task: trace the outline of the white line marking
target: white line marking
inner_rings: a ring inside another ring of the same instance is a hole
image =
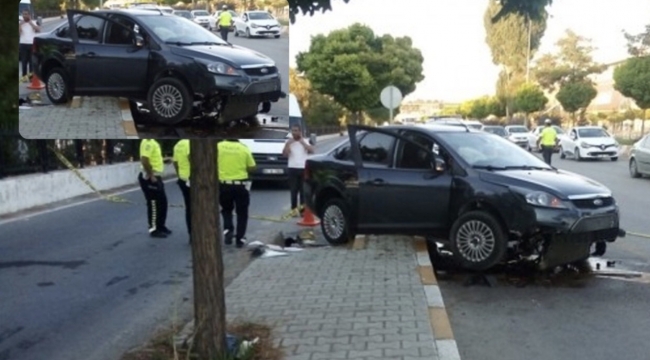
[[[461,360],[457,344],[455,340],[437,340],[435,341],[438,352],[438,358],[441,360]]]
[[[417,252],[417,261],[419,266],[432,266],[432,265],[428,252]]]
[[[427,302],[429,307],[434,307],[445,308],[444,303],[439,287],[436,285],[423,285]]]

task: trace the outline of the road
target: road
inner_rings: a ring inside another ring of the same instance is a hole
[[[168,225],[175,233],[164,241],[147,237],[145,207],[113,203],[97,200],[15,219],[0,224],[0,307],[0,360],[26,360],[46,358],[50,360],[115,360],[127,349],[145,343],[155,330],[191,315],[192,295],[191,251],[186,238],[183,209],[170,209]],[[256,186],[252,190],[251,214],[276,217],[289,210],[288,190],[275,185]],[[224,264],[227,284],[248,265],[249,255],[245,250],[224,247]],[[248,239],[266,241],[280,227],[286,228],[287,224],[250,220]],[[167,182],[167,193],[171,204],[182,204],[181,194],[175,183]],[[134,201],[141,201],[143,197],[138,189],[131,189],[121,196]],[[325,151],[340,140],[335,139],[319,143],[316,151]]]
[[[65,138],[69,139],[104,138],[183,138],[206,137],[238,137],[257,138],[284,137],[286,133],[269,130],[263,123],[263,119],[273,116],[279,119],[274,123],[274,127],[288,128],[288,98],[283,99],[273,104],[270,113],[258,117],[261,126],[250,126],[244,124],[228,127],[216,127],[211,123],[192,121],[186,121],[172,127],[164,126],[148,121],[147,117],[136,113],[123,112],[122,109],[128,109],[128,103],[122,103],[116,98],[104,97],[82,98],[78,101],[71,102],[70,106],[51,106],[44,90],[28,90],[29,83],[21,83],[19,87],[19,97],[26,98],[38,93],[41,102],[30,109],[21,109],[19,130],[23,137],[31,139],[46,138],[50,139]],[[271,38],[261,38],[249,39],[241,37],[235,37],[231,35],[228,40],[236,45],[248,48],[268,56],[274,60],[282,77],[282,91],[289,93],[289,43],[288,34],[283,34],[279,39]],[[54,19],[43,24],[42,31],[47,33],[68,20],[62,19]],[[42,125],[47,118],[47,126]]]
[[[566,359],[579,360],[603,360],[623,357],[627,359],[646,360],[650,358],[648,302],[650,298],[650,286],[648,282],[598,278],[561,281],[549,287],[534,284],[521,289],[502,281],[492,288],[478,286],[466,287],[462,285],[462,277],[444,277],[439,278],[445,303],[449,312],[453,329],[463,360],[519,360],[523,359],[548,360]],[[553,164],[559,168],[586,176],[602,183],[612,190],[621,208],[623,227],[628,231],[650,235],[650,223],[648,219],[650,179],[630,179],[627,169],[627,158],[621,158],[618,162],[602,161],[576,162],[572,160],[561,160],[555,155]],[[650,239],[629,236],[609,245],[605,259],[617,261],[615,268],[650,273]]]

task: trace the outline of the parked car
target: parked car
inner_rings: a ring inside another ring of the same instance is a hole
[[[527,148],[528,144],[528,134],[529,130],[526,126],[518,125],[510,125],[505,127],[508,134],[507,139],[514,143],[523,148]]]
[[[210,30],[216,31],[218,29],[217,25],[217,21],[219,17],[222,12],[222,10],[221,10],[214,12],[212,16],[210,17],[209,22],[210,26]],[[232,10],[226,10],[231,13],[233,21],[234,22],[236,22],[239,18],[239,14],[236,12]],[[230,32],[234,32],[234,28],[235,27],[231,28]]]
[[[635,143],[631,148],[629,165],[630,175],[634,178],[639,178],[645,175],[650,177],[650,135],[646,135]]]
[[[537,146],[537,143],[541,133],[545,126],[538,126],[532,131],[528,134],[528,141],[527,150],[532,152],[534,151],[541,152],[541,148]],[[556,132],[558,136],[558,140],[561,141],[567,138],[566,132],[559,126],[555,125],[552,125]],[[559,153],[559,147],[554,151]]]
[[[201,117],[222,123],[254,117],[260,112],[269,112],[273,103],[285,96],[281,89],[281,77],[273,60],[257,52],[227,43],[215,34],[191,22],[177,16],[151,11],[150,10],[106,10],[89,12],[68,10],[68,21],[49,33],[36,36],[34,43],[35,72],[45,83],[48,98],[55,104],[65,103],[73,96],[117,96],[143,103],[146,109],[161,123],[176,124],[190,117]]]
[[[603,185],[579,175],[553,168],[534,155],[505,139],[483,132],[442,125],[376,127],[348,126],[348,140],[327,153],[312,156],[306,162],[304,191],[307,206],[320,218],[324,236],[331,245],[344,244],[357,234],[399,234],[429,236],[449,248],[458,264],[466,269],[485,270],[503,261],[534,258],[542,269],[584,260],[590,256],[591,245],[600,241],[612,242],[626,233],[619,228],[619,209],[610,190]]]
[[[569,156],[578,161],[585,159],[595,159],[608,158],[614,161],[618,160],[620,150],[619,145],[614,138],[601,127],[595,126],[582,126],[571,129],[568,136],[560,140],[560,155],[563,159]]]
[[[506,138],[508,137],[508,133],[503,126],[491,125],[484,125],[481,129],[482,131],[490,133],[501,137]]]
[[[191,12],[187,10],[174,10],[172,13],[172,14],[177,16],[182,17],[189,20],[193,20]]]
[[[261,11],[258,10],[254,11],[247,11],[243,13],[241,17],[235,18],[235,36],[244,35],[249,38],[254,37],[271,35],[275,38],[280,38],[281,34],[281,26],[277,19],[276,19],[267,11]]]
[[[210,29],[210,20],[211,18],[209,13],[205,10],[192,10],[191,12],[192,16],[192,20],[199,25],[207,29]]]

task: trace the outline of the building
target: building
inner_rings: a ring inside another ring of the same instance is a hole
[[[614,88],[615,83],[614,78],[614,71],[617,66],[625,62],[625,60],[618,61],[608,64],[606,69],[603,73],[593,75],[592,78],[595,84],[597,91],[597,95],[587,109],[587,113],[600,113],[623,112],[632,109],[638,109],[633,100],[624,96]]]

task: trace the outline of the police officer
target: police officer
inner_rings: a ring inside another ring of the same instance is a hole
[[[184,139],[177,142],[173,149],[173,162],[178,178],[177,183],[182,193],[185,207],[185,217],[190,244],[192,240],[191,233],[191,213],[190,190],[190,172],[191,168],[190,163],[190,143],[189,139]]]
[[[225,244],[232,244],[233,237],[235,237],[237,247],[240,248],[244,246],[246,242],[245,234],[246,234],[248,218],[248,210],[250,202],[250,197],[249,192],[251,184],[249,177],[249,173],[255,169],[256,165],[255,161],[249,148],[236,139],[228,139],[219,142],[217,145],[218,151],[218,177],[220,184],[220,203],[224,226],[224,234]],[[236,210],[237,220],[236,234],[234,233],[233,218],[233,210]]]
[[[542,152],[544,160],[548,165],[551,165],[552,154],[553,154],[559,140],[558,139],[557,133],[553,127],[550,119],[545,119],[545,128],[543,129],[537,142],[538,148],[540,148]]]
[[[221,36],[224,41],[228,41],[228,36],[230,29],[233,25],[234,21],[232,15],[228,10],[228,6],[223,4],[222,10],[218,18],[218,28]]]
[[[168,206],[167,199],[162,178],[162,174],[164,170],[164,163],[161,146],[155,139],[143,139],[140,145],[140,155],[142,170],[138,177],[139,182],[145,197],[147,204],[147,213],[150,236],[158,238],[164,238],[171,234],[171,230],[166,227],[166,221]]]

